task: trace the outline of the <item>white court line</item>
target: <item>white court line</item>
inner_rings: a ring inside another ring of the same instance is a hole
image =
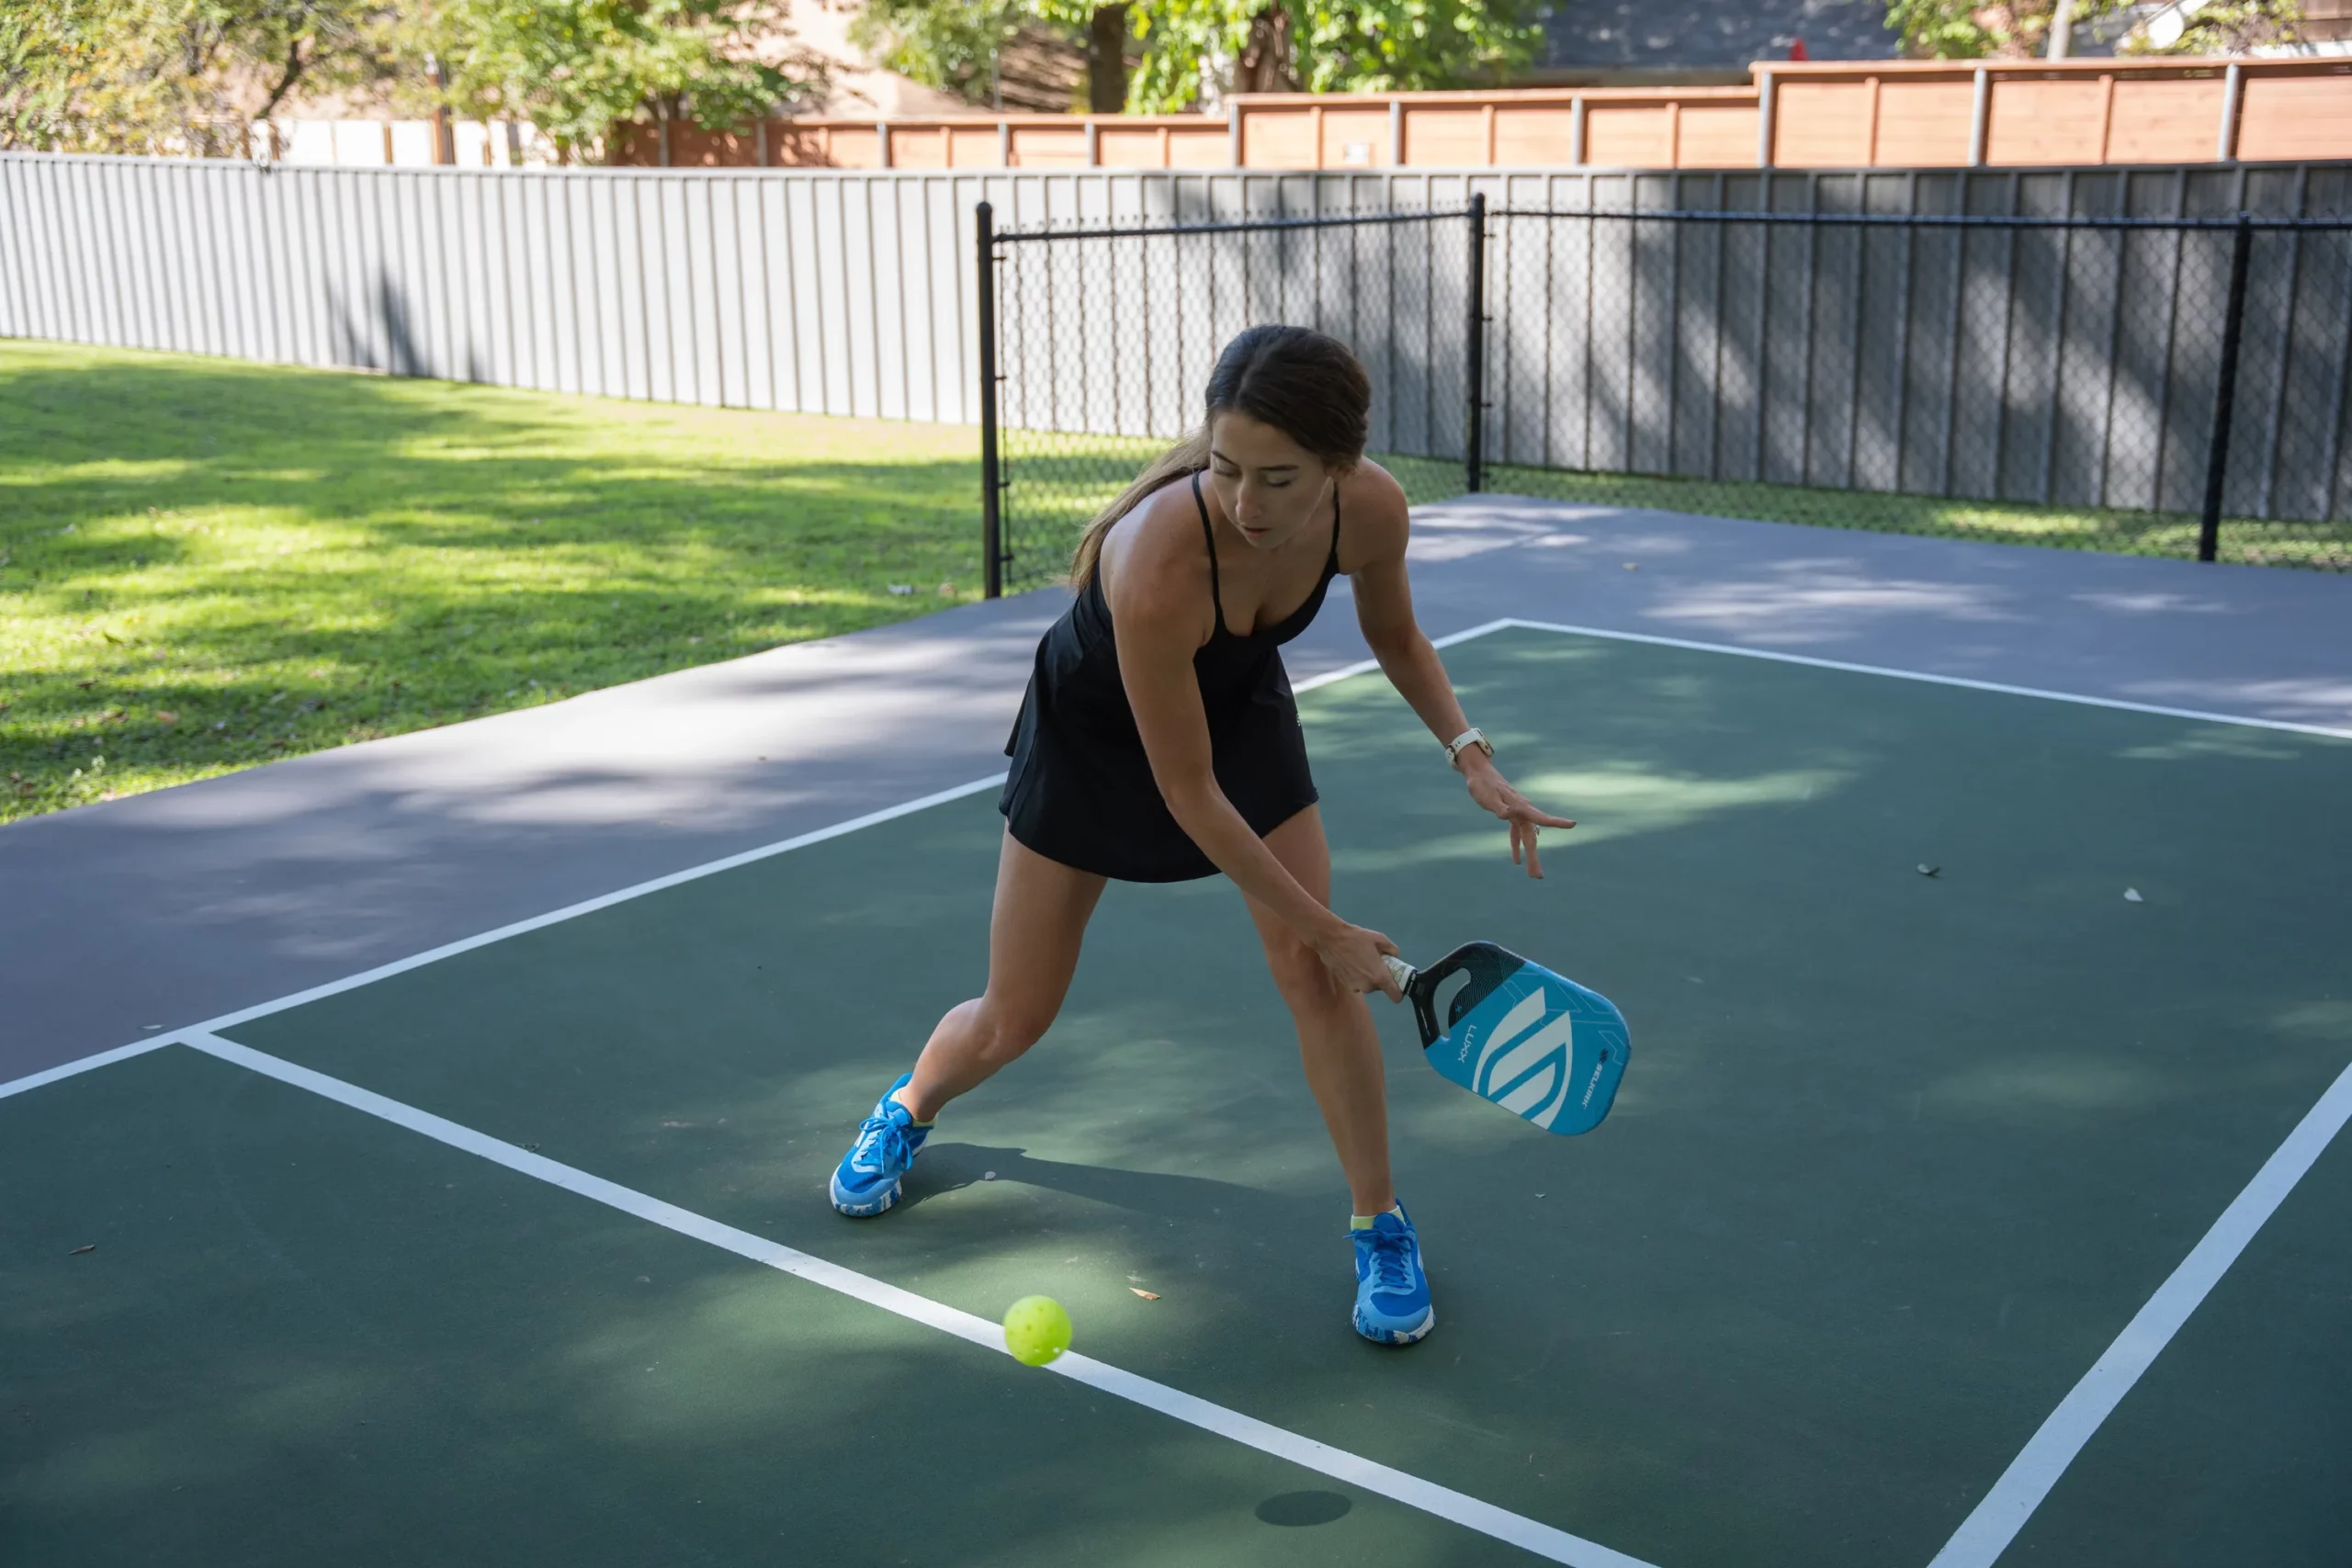
[[[435,962],[645,896],[1001,786],[1007,776],[1001,772],[843,821],[681,870],[451,942],[277,998],[203,1021],[180,1031],[147,1038],[0,1084],[0,1100],[179,1041],[184,1032],[223,1029],[359,987]],[[1294,691],[1306,691],[1379,669],[1377,660],[1367,659],[1295,682]],[[1433,640],[1433,647],[1450,647],[1514,625],[1500,618]]]
[[[1912,681],[1921,682],[2186,719],[2255,728],[2352,740],[2352,729],[2169,706],[1821,658],[1781,651],[1566,624],[1510,618],[1479,629],[1483,631],[1507,626],[1660,646]]]
[[[1001,785],[1006,775],[1000,773],[820,829],[669,874],[451,942],[275,999],[226,1013],[172,1032],[130,1043],[0,1085],[0,1099],[179,1041],[192,1032],[220,1030],[356,988],[445,959],[642,897],[857,830]]]
[[[623,1213],[994,1351],[1006,1354],[1000,1325],[615,1183],[356,1086],[203,1031],[188,1031],[181,1041],[198,1051],[334,1101]],[[1464,1495],[1076,1353],[1065,1352],[1048,1369],[1111,1396],[1132,1402],[1209,1432],[1574,1568],[1653,1568],[1641,1561]]]
[[[148,1053],[162,1046],[179,1042],[182,1034],[175,1032],[156,1035],[0,1084],[0,1099],[5,1099],[89,1070]]]
[[[2340,1127],[2352,1105],[2335,1102],[2346,1082],[2341,1077],[2231,1207],[2040,1431],[1929,1568],[1988,1562],[2015,1534],[2091,1435],[2243,1248],[2245,1238],[2230,1243],[2225,1226],[2241,1224],[2249,1238]],[[1005,775],[999,773],[802,835],[681,871],[164,1035],[141,1041],[1,1085],[0,1099],[170,1043],[341,992],[447,957],[692,880],[998,786]],[[1664,636],[1516,618],[1499,618],[1432,641],[1442,649],[1511,627],[1662,646],[2186,719],[2350,739],[2352,730],[2186,709]],[[1301,692],[1377,669],[1376,660],[1363,660],[1294,683]],[[2281,1163],[2308,1130],[2326,1126],[2302,1164]],[[1986,1540],[2004,1529],[1986,1557],[1951,1556],[1968,1540]],[[2247,1201],[2267,1179],[2279,1183],[2267,1208]],[[2156,1311],[2165,1301],[2178,1304],[2177,1319]],[[2336,1103],[2332,1125],[2321,1112]],[[2193,1271],[2210,1266],[2211,1279]]]
[[[2352,1116],[2352,1066],[2347,1066],[2039,1429],[1938,1555],[1928,1568],[1988,1568],[2007,1548],[2075,1457]]]

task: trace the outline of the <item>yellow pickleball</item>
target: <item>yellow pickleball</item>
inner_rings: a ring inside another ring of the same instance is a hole
[[[1007,1311],[1002,1321],[1006,1348],[1016,1359],[1027,1366],[1041,1367],[1054,1360],[1069,1348],[1072,1335],[1072,1325],[1065,1309],[1056,1300],[1041,1295],[1031,1295],[1016,1301]]]

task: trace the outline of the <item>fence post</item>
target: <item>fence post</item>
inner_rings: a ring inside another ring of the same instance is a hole
[[[978,355],[982,481],[984,596],[991,600],[1001,596],[1003,588],[998,422],[997,313],[994,271],[992,205],[984,199],[976,207]]]
[[[2210,563],[2217,558],[2218,535],[2226,476],[2226,460],[2231,435],[2245,292],[2245,277],[2252,231],[2249,215],[2241,210],[2234,229],[2206,479],[2206,489],[2196,558]]]
[[[1485,276],[1487,197],[1482,191],[1470,196],[1467,288],[1467,340],[1465,353],[1465,378],[1467,384],[1465,439],[1465,489],[1473,493],[1484,489],[1483,423],[1486,333]]]

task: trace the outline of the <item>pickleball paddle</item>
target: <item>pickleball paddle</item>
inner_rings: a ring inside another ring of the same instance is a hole
[[[1390,973],[1411,1003],[1428,1062],[1442,1077],[1549,1132],[1569,1135],[1589,1131],[1606,1116],[1629,1058],[1629,1029],[1619,1009],[1597,993],[1487,942],[1464,943],[1425,970],[1387,956]],[[1439,1023],[1440,993],[1458,975],[1465,982],[1446,995],[1444,1025]]]

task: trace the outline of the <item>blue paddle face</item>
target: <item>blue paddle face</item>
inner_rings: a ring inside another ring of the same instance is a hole
[[[1570,1135],[1589,1131],[1607,1115],[1629,1056],[1629,1031],[1618,1008],[1596,992],[1491,945],[1478,942],[1450,955],[1424,976],[1432,1001],[1437,984],[1455,970],[1469,972],[1470,983],[1450,1002],[1447,1030],[1424,1046],[1431,1067],[1451,1081],[1549,1132]]]

